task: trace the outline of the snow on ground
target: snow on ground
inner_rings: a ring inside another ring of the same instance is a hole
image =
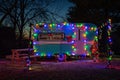
[[[9,61],[0,61],[0,80],[120,80],[120,64],[120,60],[118,60],[112,61],[112,66],[115,68],[110,69],[106,69],[107,62],[94,62],[91,60],[77,60],[75,61],[59,62],[37,62],[36,64],[32,64],[32,69],[31,71],[27,71],[25,66],[21,64],[11,64],[11,62]]]

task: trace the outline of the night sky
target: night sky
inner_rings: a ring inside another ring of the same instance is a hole
[[[66,18],[66,13],[68,13],[69,6],[70,7],[74,5],[67,0],[55,0],[55,2],[51,4],[49,8],[50,10],[51,11],[56,13],[62,17]]]

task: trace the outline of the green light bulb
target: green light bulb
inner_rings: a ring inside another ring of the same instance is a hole
[[[34,36],[35,37],[38,35],[35,33]]]

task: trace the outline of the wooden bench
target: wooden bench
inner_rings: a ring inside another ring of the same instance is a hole
[[[22,62],[20,61],[25,62],[28,57],[30,56],[31,59],[32,57],[35,62],[36,60],[37,55],[36,57],[33,50],[34,49],[30,49],[29,48],[25,49],[12,49],[12,58],[11,59],[12,63],[16,63],[14,62],[18,63]]]

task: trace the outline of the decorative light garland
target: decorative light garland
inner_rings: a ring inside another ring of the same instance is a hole
[[[108,29],[107,31],[108,35],[108,55],[109,53],[108,60],[111,61],[112,59],[112,52],[111,48],[112,44],[111,33],[111,19],[109,19],[108,22],[108,27],[107,25]]]
[[[75,32],[75,28],[79,28],[84,31],[86,32],[83,34],[84,41],[83,39],[84,45],[84,49],[87,55],[90,55],[90,52],[88,52],[87,39],[87,35],[89,34],[88,31],[96,31],[96,36],[95,34],[94,40],[98,41],[97,34],[98,36],[98,31],[95,25],[94,27],[88,26],[84,25],[86,24],[78,23],[75,24],[71,23],[67,23],[65,22],[61,24],[48,24],[42,23],[36,24],[36,26],[34,28],[34,32],[33,37],[34,35],[33,40],[33,45],[34,45],[38,44],[36,42],[38,37],[38,33],[39,35],[40,31],[45,32],[49,32],[51,30],[53,32],[55,32],[57,29],[58,32],[62,30],[63,27],[68,27],[68,29],[72,29],[73,32],[72,39],[71,43],[74,44],[70,47],[72,47],[72,54],[75,55],[77,49],[76,46],[78,44],[75,43],[76,39],[76,34],[78,33]],[[34,52],[37,54],[35,55],[46,56],[51,56],[51,53],[44,53],[40,52],[36,49],[39,49],[35,46],[33,46]],[[46,30],[45,30],[41,28],[42,26],[41,27],[38,25],[43,25],[43,28],[48,29]],[[68,51],[64,53],[66,53],[66,54],[70,55],[71,53]]]

